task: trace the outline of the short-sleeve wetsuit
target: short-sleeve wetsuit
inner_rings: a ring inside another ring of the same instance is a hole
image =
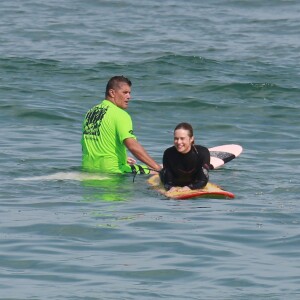
[[[210,164],[210,155],[209,150],[205,147],[198,145],[193,145],[188,153],[184,154],[177,151],[177,149],[173,146],[165,150],[163,157],[163,168],[160,174],[160,178],[164,185],[167,190],[174,186],[181,186],[179,187],[187,186],[192,189],[198,189],[204,187],[207,183],[209,178],[208,173],[209,168]]]
[[[129,114],[125,111],[117,106],[109,100],[103,100],[101,103],[95,106],[88,111],[83,122],[83,133],[81,141],[82,147],[82,165],[84,170],[91,171],[97,171],[109,173],[131,173],[136,170],[141,171],[141,167],[137,165],[133,166],[127,164],[127,154],[124,142],[125,138],[136,138],[133,132],[132,120]]]

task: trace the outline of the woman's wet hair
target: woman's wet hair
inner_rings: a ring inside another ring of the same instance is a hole
[[[191,124],[185,122],[181,122],[183,123],[180,123],[175,127],[174,132],[179,129],[183,129],[188,131],[188,133],[189,137],[193,137],[193,128]]]

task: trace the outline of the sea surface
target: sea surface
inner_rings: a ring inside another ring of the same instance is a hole
[[[300,38],[300,2],[296,0],[168,0],[164,1],[152,0],[1,0],[0,5],[0,227],[0,298],[8,300],[35,299],[83,300],[106,299],[146,300],[155,299],[250,299],[261,300],[300,299],[300,150]],[[115,75],[126,75],[133,81],[132,96],[128,111],[133,119],[135,133],[139,141],[156,160],[161,162],[163,151],[173,143],[173,129],[180,122],[186,121],[193,125],[197,143],[209,147],[225,144],[240,144],[244,150],[241,156],[217,170],[210,172],[210,180],[236,195],[234,200],[211,199],[169,200],[149,188],[146,176],[123,176],[84,173],[81,169],[81,126],[86,111],[104,98],[105,86],[109,78]]]

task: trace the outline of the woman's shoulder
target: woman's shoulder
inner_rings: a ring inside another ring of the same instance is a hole
[[[172,146],[168,148],[163,152],[166,154],[172,153],[177,151],[175,147],[176,146]]]
[[[195,145],[195,146],[197,150],[197,151],[204,152],[209,152],[209,149],[207,147],[200,145]]]
[[[201,149],[209,149],[207,147],[200,145],[195,145],[196,148]]]

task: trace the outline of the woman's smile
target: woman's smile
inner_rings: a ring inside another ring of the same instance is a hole
[[[184,129],[179,129],[174,131],[174,145],[179,153],[187,153],[189,152],[194,141],[194,137],[190,137],[188,131]]]

